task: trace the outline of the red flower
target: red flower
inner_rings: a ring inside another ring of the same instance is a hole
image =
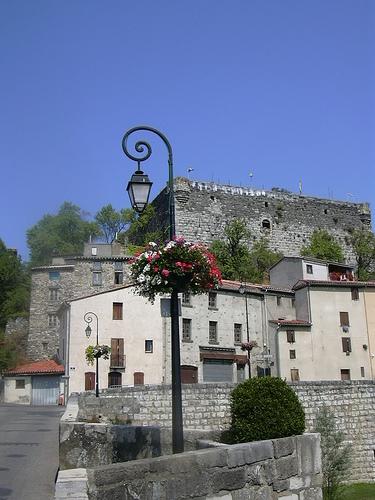
[[[161,272],[162,276],[167,277],[169,276],[170,272],[169,270],[165,269],[164,268]]]

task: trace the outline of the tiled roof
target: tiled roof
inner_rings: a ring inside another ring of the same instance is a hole
[[[44,374],[64,374],[65,371],[63,366],[59,364],[54,360],[45,359],[20,365],[4,373],[4,375],[21,375]]]
[[[331,287],[352,288],[356,288],[375,287],[375,281],[337,281],[329,280],[331,281],[325,280],[326,281],[320,280],[299,280],[293,287],[294,291],[308,286],[319,287]]]
[[[242,283],[238,281],[226,280],[222,280],[222,285],[218,288],[223,289],[229,289],[238,291],[241,285],[242,284],[246,289],[246,291],[255,293],[264,292],[272,292],[287,293],[292,294],[295,292],[291,289],[287,288],[276,287],[266,284]]]
[[[270,267],[269,270],[278,265],[281,261],[286,260],[290,260],[288,261],[295,260],[309,262],[326,265],[332,265],[348,269],[353,269],[354,267],[353,265],[332,261],[319,259],[317,258],[312,257],[294,256],[285,256],[280,258],[277,262]]]
[[[278,320],[270,320],[269,322],[271,323],[280,325],[285,326],[311,326],[311,323],[307,321],[303,320],[293,319],[290,320],[286,319]]]

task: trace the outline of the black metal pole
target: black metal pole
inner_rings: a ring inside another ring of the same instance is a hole
[[[246,324],[247,340],[248,345],[250,341],[249,330],[248,311],[248,301],[247,297],[246,292],[245,290],[245,298],[246,318]],[[251,374],[250,355],[250,349],[247,349],[248,365],[248,371],[249,379],[251,378]]]
[[[93,318],[93,316],[96,320],[96,345],[99,345],[99,340],[98,342],[99,337],[98,316],[94,313],[92,312],[88,312],[84,314],[84,320],[87,324],[88,325],[92,322]],[[96,366],[95,387],[95,393],[96,397],[99,397],[99,359],[100,358],[96,357]],[[91,329],[90,327],[90,331],[91,333]]]
[[[183,426],[180,357],[178,290],[172,290],[170,301],[171,329],[171,346],[172,368],[172,445],[173,453],[179,453],[184,451]],[[143,153],[146,147],[146,153],[140,159],[129,153],[127,146],[128,137],[134,132],[145,131],[153,133],[161,138],[168,150],[168,163],[169,179],[168,183],[169,193],[169,236],[171,241],[176,237],[175,220],[174,183],[173,176],[173,157],[172,148],[166,136],[156,129],[148,126],[139,126],[129,129],[125,134],[122,141],[122,147],[125,154],[131,159],[139,164],[149,158],[152,152],[151,146],[145,141],[138,141],[135,145],[135,149],[137,153]]]

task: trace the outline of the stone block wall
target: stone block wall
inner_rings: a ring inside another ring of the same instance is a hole
[[[364,227],[371,230],[371,212],[367,203],[354,203],[301,195],[281,189],[275,188],[270,191],[224,185],[208,182],[191,181],[185,178],[177,178],[175,181],[176,233],[190,241],[199,241],[209,244],[216,239],[222,239],[225,226],[228,221],[240,217],[244,218],[254,240],[263,236],[268,237],[271,249],[282,252],[285,256],[299,255],[301,247],[307,244],[311,235],[315,229],[325,229],[335,237],[342,247],[348,263],[354,263],[353,251],[348,243],[348,238],[351,229]],[[156,220],[165,224],[166,211],[165,207],[166,189],[153,201],[157,215],[152,225],[156,226]],[[264,221],[269,221],[270,229],[261,226]]]
[[[281,498],[285,500],[321,500],[321,463],[319,434],[306,434],[301,436],[234,445],[228,445],[151,459],[147,459],[95,468],[87,470],[88,484],[88,496],[90,500],[112,500],[119,499],[128,500],[138,498],[143,500],[190,499],[204,499],[239,500],[247,498],[262,500],[275,500]]]
[[[315,418],[320,408],[325,404],[333,410],[337,420],[338,429],[343,432],[348,442],[352,442],[352,453],[353,463],[350,477],[351,481],[375,481],[375,381],[340,381],[336,382],[306,382],[292,383],[291,386],[298,396],[305,410],[306,416],[306,430],[313,431]],[[159,425],[163,427],[171,427],[171,387],[166,385],[123,388],[119,393],[114,389],[103,392],[98,400],[92,393],[82,393],[79,397],[78,420],[100,416],[104,421],[119,415],[132,420],[133,425]],[[235,384],[199,384],[183,385],[183,393],[182,397],[184,424],[185,429],[213,431],[224,430],[230,426],[230,394]]]

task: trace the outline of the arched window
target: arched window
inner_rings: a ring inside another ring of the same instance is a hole
[[[263,219],[262,222],[262,229],[270,230],[271,228],[271,224],[270,220],[266,219]]]

